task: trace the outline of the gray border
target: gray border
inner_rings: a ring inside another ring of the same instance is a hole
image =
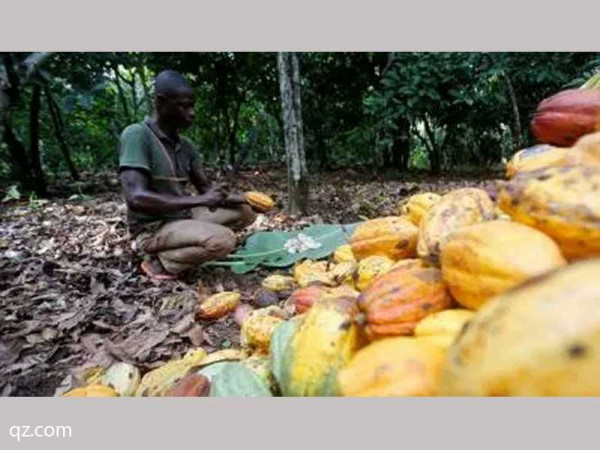
[[[222,0],[210,2],[175,0],[160,3],[156,0],[2,0],[0,27],[0,50],[25,51],[39,50],[116,51],[266,51],[288,50],[309,51],[418,51],[462,50],[467,51],[499,50],[534,51],[593,51],[598,49],[597,32],[600,2],[577,0],[554,2],[546,0],[504,0],[498,3],[475,0],[432,1],[348,0]],[[173,33],[162,32],[165,28]]]
[[[430,449],[452,448],[471,449],[526,449],[572,448],[584,442],[595,443],[578,448],[597,448],[597,415],[600,405],[600,399],[534,399],[482,398],[460,399],[438,398],[372,399],[295,398],[279,399],[155,398],[137,399],[17,399],[3,399],[0,415],[0,449],[21,448],[67,449],[96,448],[131,449],[146,448],[221,448],[296,449],[397,448]],[[68,425],[72,427],[71,439],[27,438],[18,443],[8,435],[9,426],[14,425]]]

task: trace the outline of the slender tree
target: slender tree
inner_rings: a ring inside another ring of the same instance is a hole
[[[288,212],[293,215],[300,214],[306,214],[308,210],[309,182],[305,154],[300,95],[300,74],[298,57],[297,53],[281,52],[278,55],[278,62],[284,134],[288,172]]]

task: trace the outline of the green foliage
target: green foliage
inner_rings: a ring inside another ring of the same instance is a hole
[[[412,141],[409,165],[435,169],[465,166],[469,164],[488,166],[496,164],[505,156],[517,150],[514,146],[532,144],[527,125],[532,112],[542,99],[566,87],[570,79],[588,68],[592,55],[579,53],[395,53],[379,86],[365,100],[365,106],[370,113],[374,127],[379,136],[376,151],[385,154],[391,147],[398,134],[398,120],[409,120],[411,134],[421,144]],[[511,88],[516,99],[511,98]],[[424,154],[428,158],[425,165]]]
[[[11,185],[8,189],[5,195],[2,200],[3,203],[13,201],[17,201],[21,199],[21,194],[19,190],[17,185]]]
[[[494,166],[521,147],[533,144],[528,125],[531,114],[542,99],[564,88],[580,86],[594,74],[600,65],[598,54],[582,53],[426,53],[327,52],[301,54],[302,107],[307,158],[312,170],[344,167],[375,166],[395,169],[398,174],[410,169],[442,170],[468,166]],[[40,117],[40,151],[42,168],[49,179],[73,175],[56,132],[50,107],[51,99],[56,103],[61,130],[75,168],[79,171],[114,170],[117,164],[118,137],[125,126],[150,114],[152,106],[152,80],[155,74],[167,68],[178,70],[188,77],[197,97],[196,122],[186,133],[198,145],[206,165],[223,168],[285,163],[276,58],[275,53],[241,53],[225,52],[203,53],[59,53],[51,55],[32,79],[22,87],[18,101],[12,110],[14,132],[26,149],[30,147],[30,102],[34,84],[44,87]],[[0,177],[11,182],[22,181],[22,171],[6,143],[0,143]],[[31,54],[10,54],[15,62],[24,62]],[[513,89],[516,105],[511,98],[509,84]]]

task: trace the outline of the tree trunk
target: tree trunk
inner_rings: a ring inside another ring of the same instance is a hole
[[[121,84],[121,77],[118,70],[118,65],[111,63],[111,67],[115,76],[115,83],[117,87],[118,95],[125,115],[128,123],[130,123],[134,120],[132,120],[128,105],[127,104],[127,100],[123,88]]]
[[[72,179],[76,181],[79,180],[79,176],[72,159],[70,149],[64,135],[64,126],[58,105],[56,103],[48,87],[45,88],[45,93],[52,122],[55,136],[58,142],[64,157]]]
[[[2,64],[0,67],[0,136],[4,136],[5,117],[8,113],[8,110],[10,106],[10,94],[9,96],[10,85],[7,72],[5,68],[6,63],[4,58],[0,54],[0,61]]]
[[[389,145],[386,145],[382,150],[382,169],[386,169],[391,167],[392,165],[392,150]]]
[[[509,99],[512,107],[513,113],[514,126],[513,135],[513,144],[516,150],[517,149],[521,148],[522,142],[522,132],[520,116],[516,95],[510,78],[506,72],[502,70],[502,78],[505,84],[508,94]]]
[[[300,78],[298,57],[296,53],[278,52],[278,64],[284,132],[288,171],[288,211],[289,215],[308,214],[308,207],[309,185],[305,154],[301,109],[300,86]]]
[[[241,149],[235,164],[233,164],[230,172],[230,176],[234,176],[238,174],[245,159],[253,148],[254,148],[258,137],[258,129],[256,125],[251,128],[249,135],[250,134],[248,141]]]
[[[35,177],[38,182],[38,193],[45,193],[45,186],[39,158],[39,111],[41,104],[41,93],[38,85],[36,93],[35,87],[31,106],[38,109],[31,112],[30,121],[34,128],[30,130],[30,141],[32,145],[30,150],[37,154],[38,158],[36,162],[31,160],[32,153],[28,154],[24,144],[15,131],[13,125],[13,111],[19,106],[23,85],[27,84],[37,69],[52,53],[46,52],[37,52],[31,54],[17,64],[14,59],[12,53],[0,53],[0,60],[2,64],[0,68],[0,136],[7,146],[10,156],[12,176],[22,182],[27,190],[36,188]],[[37,176],[33,174],[37,171]]]
[[[392,148],[392,159],[393,165],[398,171],[403,172],[407,171],[410,152],[410,125],[409,121],[402,117],[396,120],[397,130],[394,137]]]
[[[238,148],[237,136],[237,132],[239,127],[239,117],[242,104],[245,98],[242,96],[237,104],[236,104],[234,113],[233,122],[231,129],[230,129],[228,138],[229,142],[230,151],[229,158],[231,167],[234,167],[236,162],[236,155]]]
[[[132,116],[134,120],[137,120],[139,110],[138,95],[137,97],[136,85],[135,72],[132,72],[131,78],[129,79],[124,76],[122,78],[128,86],[131,93]]]
[[[12,118],[13,109],[15,108],[20,95],[20,81],[14,67],[14,62],[11,53],[0,54],[0,59],[3,64],[0,71],[0,136],[7,146],[10,157],[12,177],[24,183],[26,188],[31,188],[31,166],[27,154],[26,148],[13,129]]]
[[[215,148],[216,162],[217,166],[220,166],[224,157],[223,158],[224,151],[224,147],[222,143],[222,113],[217,100],[217,109],[215,127],[215,133],[214,142]]]
[[[443,145],[437,145],[435,135],[431,129],[429,122],[426,117],[423,121],[425,130],[430,144],[428,147],[429,152],[430,170],[433,175],[438,175],[441,173],[442,163],[442,155]]]
[[[148,87],[147,79],[145,74],[143,65],[137,65],[137,72],[144,94],[144,100],[146,104],[146,108],[145,113],[147,115],[151,115],[153,107],[152,103],[152,99],[149,86]]]
[[[35,83],[33,90],[30,106],[29,141],[29,152],[34,178],[34,188],[37,194],[41,196],[45,196],[47,192],[41,161],[40,150],[40,121],[41,99],[41,86]]]
[[[329,153],[324,137],[323,131],[321,127],[317,127],[315,131],[315,135],[316,147],[318,153],[319,163],[319,170],[330,170],[331,168],[330,162]]]
[[[32,174],[31,165],[28,158],[26,149],[23,143],[16,134],[13,129],[11,122],[10,122],[5,115],[5,120],[3,128],[3,139],[7,146],[11,157],[12,165],[12,173],[15,178],[23,183],[26,188],[29,189],[33,188],[32,181]]]

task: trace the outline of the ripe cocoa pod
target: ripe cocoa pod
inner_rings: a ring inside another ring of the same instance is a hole
[[[205,397],[209,396],[210,390],[210,382],[207,377],[194,373],[190,373],[184,377],[163,396],[168,397]]]
[[[542,101],[538,106],[531,122],[531,129],[533,134],[539,142],[558,146],[567,147],[571,146],[581,137],[589,133],[600,130],[600,89],[571,89],[562,91]]]
[[[249,191],[244,194],[245,201],[252,206],[251,207],[258,211],[263,212],[267,212],[272,209],[276,205],[273,199],[267,195],[263,193],[255,191]]]
[[[276,274],[267,277],[263,280],[262,285],[263,288],[272,291],[277,292],[293,290],[295,286],[295,281],[293,277]]]
[[[214,294],[198,304],[196,314],[199,319],[217,319],[224,316],[230,312],[235,310],[239,303],[242,295],[238,292],[220,292],[222,293]]]

